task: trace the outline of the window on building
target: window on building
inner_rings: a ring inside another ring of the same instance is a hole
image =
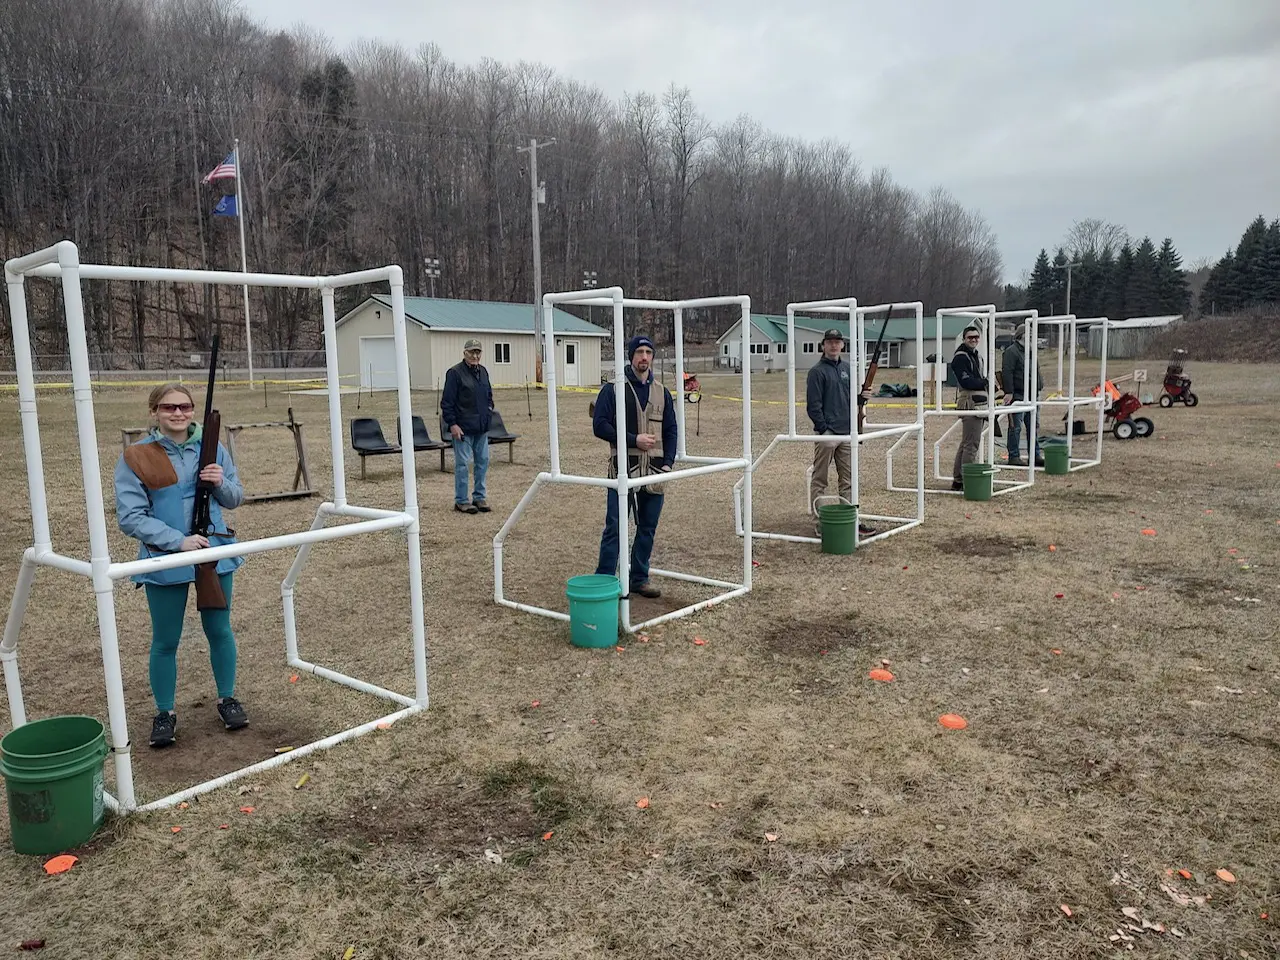
[[[804,342],[802,345],[802,353],[807,354],[811,354],[817,352],[817,344],[814,342]]]
[[[494,344],[494,364],[507,364],[511,363],[511,344],[508,342],[500,342]]]
[[[722,355],[729,356],[730,349],[727,343],[722,346]]]
[[[769,352],[769,343],[750,343],[750,353],[754,355],[767,355]]]
[[[788,344],[784,343],[777,344],[776,352],[780,354],[785,354],[787,351],[787,345]]]

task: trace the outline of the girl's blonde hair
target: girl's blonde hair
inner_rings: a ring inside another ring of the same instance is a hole
[[[170,392],[179,392],[185,394],[194,406],[194,398],[189,388],[183,384],[175,382],[170,382],[156,387],[150,392],[148,400],[149,411],[154,413],[163,397]]]

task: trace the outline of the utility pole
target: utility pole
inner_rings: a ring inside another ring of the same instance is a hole
[[[1069,263],[1058,265],[1054,265],[1054,269],[1064,269],[1066,272],[1066,301],[1065,314],[1071,315],[1071,298],[1072,270],[1081,266],[1081,262]],[[1059,336],[1064,327],[1058,326]]]
[[[433,257],[424,258],[425,268],[425,274],[430,281],[430,294],[431,298],[435,298],[436,294],[435,284],[436,280],[441,276],[440,265],[440,259]]]
[[[536,138],[530,138],[528,147],[517,148],[518,152],[529,152],[530,162],[531,209],[534,278],[534,298],[535,380],[537,384],[542,385],[542,362],[545,356],[545,332],[542,328],[542,295],[540,241],[539,206],[545,202],[545,185],[538,180],[537,151],[539,147],[552,145],[555,141],[554,137],[539,144]]]

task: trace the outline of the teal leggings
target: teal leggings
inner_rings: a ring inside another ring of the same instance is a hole
[[[149,665],[150,682],[158,713],[174,710],[177,680],[177,652],[182,632],[189,587],[189,583],[164,586],[145,584],[152,625],[152,640]],[[202,627],[209,644],[211,665],[219,698],[233,697],[236,668],[236,646],[230,623],[233,573],[218,576],[229,606],[225,609],[200,611]]]

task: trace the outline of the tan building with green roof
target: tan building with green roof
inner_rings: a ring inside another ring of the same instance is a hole
[[[463,344],[470,338],[482,342],[482,360],[495,387],[519,386],[536,381],[532,304],[405,297],[405,308],[411,389],[438,389],[443,383],[446,371],[462,359]],[[377,389],[395,388],[395,352],[389,296],[371,297],[336,321],[340,373],[343,385]],[[601,345],[609,332],[557,308],[554,315],[557,384],[564,386],[599,386]]]

